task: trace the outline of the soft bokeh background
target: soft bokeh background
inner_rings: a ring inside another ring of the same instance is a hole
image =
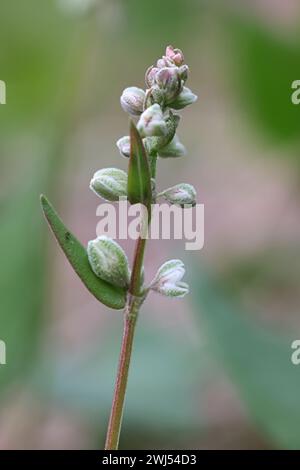
[[[185,252],[183,241],[150,242],[146,259],[148,280],[162,262],[171,257],[183,258],[188,267],[187,277],[192,293],[180,302],[151,295],[139,319],[120,448],[164,449],[300,448],[300,368],[291,364],[291,341],[300,337],[299,241],[300,231],[300,108],[291,104],[291,83],[300,77],[299,0],[188,1],[94,0],[2,0],[0,22],[0,78],[7,82],[7,104],[0,107],[1,202],[0,245],[0,338],[7,343],[7,366],[0,366],[0,448],[5,449],[102,448],[111,401],[122,330],[122,313],[104,308],[85,290],[61,253],[42,218],[38,196],[43,191],[53,201],[69,227],[83,243],[95,237],[97,199],[87,187],[93,171],[109,165],[126,169],[127,161],[119,156],[114,141],[127,133],[128,119],[118,104],[124,86],[143,86],[144,70],[160,56],[168,43],[183,49],[191,71],[189,85],[199,96],[198,103],[184,110],[179,134],[189,150],[186,159],[160,161],[158,183],[161,189],[184,180],[196,185],[199,202],[205,203],[205,248],[199,252]],[[122,243],[131,257],[134,242]]]

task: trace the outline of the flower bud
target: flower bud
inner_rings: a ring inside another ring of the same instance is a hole
[[[130,154],[130,137],[128,136],[124,136],[118,140],[116,144],[119,150],[121,155],[127,158],[129,158]]]
[[[147,137],[144,142],[148,152],[150,155],[154,152],[158,152],[166,146],[171,142],[175,135],[178,124],[179,124],[180,116],[173,114],[170,110],[169,115],[165,120],[166,126],[166,133],[164,136],[154,137]]]
[[[185,273],[184,264],[179,260],[169,260],[162,265],[159,269],[155,277],[151,283],[150,288],[155,291],[167,296],[172,297],[183,297],[189,292],[189,288],[187,284],[181,281]]]
[[[100,278],[116,286],[122,287],[126,287],[129,285],[130,275],[128,260],[126,255],[122,248],[113,240],[105,236],[101,236],[93,240],[88,242],[87,250],[89,262],[94,273]]]
[[[179,110],[195,102],[198,98],[189,88],[185,87],[184,86],[182,90],[179,94],[175,99],[174,101],[170,103],[170,107],[174,109]]]
[[[179,69],[179,71],[178,72],[180,77],[183,82],[186,82],[187,78],[188,80],[189,67],[186,65],[182,65]]]
[[[181,183],[167,189],[159,194],[166,200],[170,203],[182,206],[187,205],[196,205],[196,190],[191,184]]]
[[[173,67],[175,66],[173,61],[168,58],[169,57],[163,56],[162,58],[158,59],[156,64],[159,69],[165,67]]]
[[[166,51],[166,57],[173,62],[176,66],[180,66],[182,65],[184,61],[184,57],[182,51],[179,49],[174,49],[173,46],[167,46]]]
[[[122,170],[114,168],[106,168],[100,170],[95,173],[90,183],[90,189],[94,192],[99,196],[108,201],[118,201],[120,197],[127,195],[127,174]]]
[[[145,100],[145,109],[151,106],[156,103],[160,105],[162,107],[164,106],[165,96],[163,90],[160,89],[157,85],[153,85],[150,89],[147,90]]]
[[[184,156],[186,154],[186,150],[184,146],[179,140],[178,135],[177,137],[176,133],[172,141],[167,145],[161,149],[159,151],[159,157],[162,158],[175,158]]]
[[[143,106],[145,97],[145,93],[142,89],[135,87],[129,87],[124,90],[120,99],[121,105],[124,111],[134,116],[140,115],[143,111]]]
[[[137,125],[137,129],[138,129],[142,137],[151,136],[162,136],[166,134],[167,130],[167,126],[163,116],[163,112],[158,104],[154,104],[146,109],[141,116]]]
[[[157,72],[158,72],[158,68],[153,66],[150,66],[147,70],[145,76],[145,82],[147,87],[150,88],[154,85],[155,81],[155,77]]]
[[[164,90],[165,98],[167,103],[174,100],[181,91],[181,82],[178,70],[176,67],[171,68],[165,67],[159,70],[156,75],[155,79],[157,84],[160,88]]]

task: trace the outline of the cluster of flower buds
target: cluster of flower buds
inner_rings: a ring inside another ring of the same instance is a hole
[[[148,68],[145,75],[146,91],[136,87],[126,88],[123,92],[120,100],[122,108],[129,114],[134,117],[139,117],[137,127],[144,141],[145,146],[149,154],[156,153],[162,158],[175,157],[183,156],[185,153],[185,148],[180,142],[176,133],[177,128],[179,121],[179,116],[175,115],[171,110],[180,110],[193,103],[197,100],[197,96],[188,88],[185,85],[188,78],[189,68],[184,62],[184,57],[181,50],[168,45],[164,56],[158,60],[156,64]],[[128,135],[118,140],[117,145],[122,156],[128,157],[130,149],[130,140]]]
[[[185,86],[189,71],[188,66],[184,64],[184,57],[181,50],[168,46],[164,56],[158,60],[156,64],[148,69],[145,76],[146,90],[135,87],[126,88],[123,92],[120,99],[123,110],[137,119],[137,128],[149,158],[155,155],[161,158],[178,157],[185,155],[185,150],[176,133],[180,118],[175,111],[180,110],[196,101],[197,97],[190,89]],[[99,278],[119,287],[128,288],[130,277],[130,272],[127,258],[122,248],[114,241],[104,236],[88,242],[87,252],[90,264],[93,271]],[[163,264],[158,271],[149,288],[164,295],[175,297],[183,297],[188,291],[188,285],[181,280],[185,272],[183,263],[179,260],[172,260]],[[99,196],[108,201],[118,201],[120,197],[127,196],[128,175],[124,171],[114,168],[106,168],[96,172],[90,183],[90,188]],[[170,203],[182,206],[196,204],[196,192],[193,186],[184,183],[176,185],[157,194],[154,179],[152,179],[152,198],[161,197]],[[130,136],[124,136],[117,141],[117,146],[122,156],[129,157],[131,145]]]

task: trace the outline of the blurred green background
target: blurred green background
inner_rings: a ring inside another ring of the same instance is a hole
[[[291,83],[300,77],[300,6],[298,0],[212,1],[68,0],[28,1],[2,0],[0,10],[0,78],[7,84],[7,104],[0,106],[0,153],[1,157],[0,214],[0,338],[7,343],[7,364],[0,367],[0,449],[102,448],[110,407],[122,331],[122,313],[105,308],[87,293],[58,248],[43,219],[39,204],[39,193],[47,193],[70,228],[84,244],[95,236],[97,199],[88,188],[92,174],[105,165],[126,169],[127,161],[119,156],[115,141],[127,133],[128,119],[120,107],[119,98],[125,86],[143,86],[144,70],[161,56],[168,43],[182,49],[192,73],[188,84],[199,97],[198,103],[184,110],[179,133],[188,150],[187,158],[159,161],[158,184],[161,189],[182,181],[192,183],[198,190],[198,201],[205,204],[205,248],[199,252],[184,252],[183,241],[150,241],[146,261],[146,276],[149,281],[160,264],[170,257],[183,258],[187,266],[187,280],[191,285],[191,295],[178,302],[151,295],[140,316],[131,371],[120,448],[165,449],[234,449],[300,448],[300,366],[291,365],[291,341],[300,338],[300,267],[299,260],[300,236],[300,108],[291,103]],[[121,243],[132,257],[133,242]]]

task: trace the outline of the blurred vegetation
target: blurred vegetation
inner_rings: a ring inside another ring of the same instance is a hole
[[[127,64],[128,56],[132,56],[138,70],[149,62],[142,55],[155,58],[167,42],[192,51],[196,58],[210,24],[207,18],[216,23],[221,32],[218,47],[225,56],[226,74],[254,131],[272,148],[281,149],[282,160],[298,169],[299,109],[290,101],[291,83],[300,76],[299,43],[274,32],[254,16],[250,19],[215,3],[211,10],[208,2],[193,0],[186,2],[175,0],[144,2],[129,0],[100,1],[89,11],[81,13],[63,10],[56,1],[29,0],[22,2],[2,1],[0,37],[0,78],[7,82],[7,105],[0,107],[1,198],[0,253],[0,338],[7,342],[8,364],[0,369],[0,394],[8,394],[12,385],[29,386],[32,394],[39,397],[45,407],[63,407],[80,413],[94,426],[95,442],[104,431],[109,409],[122,322],[113,322],[104,342],[97,341],[76,355],[53,349],[46,356],[42,345],[46,334],[50,279],[46,240],[49,236],[39,206],[39,193],[49,191],[58,201],[64,188],[64,173],[67,157],[66,147],[79,122],[107,107],[113,79],[125,86],[122,73],[132,76]],[[260,299],[261,292],[270,298],[280,288],[286,288],[296,311],[299,306],[299,247],[289,246],[289,250],[276,246],[270,254],[228,262],[217,282],[209,280],[194,266],[193,283],[197,344],[193,344],[178,334],[157,328],[141,319],[129,387],[125,423],[127,432],[122,445],[144,447],[146,442],[161,447],[185,447],[201,445],[211,425],[203,414],[201,396],[222,371],[234,385],[259,435],[272,447],[299,448],[300,407],[298,401],[300,378],[298,371],[290,362],[290,344],[296,333],[290,339],[286,325],[286,337],[273,330],[268,322],[263,327],[256,314],[244,312],[243,293],[246,288],[253,299]]]

